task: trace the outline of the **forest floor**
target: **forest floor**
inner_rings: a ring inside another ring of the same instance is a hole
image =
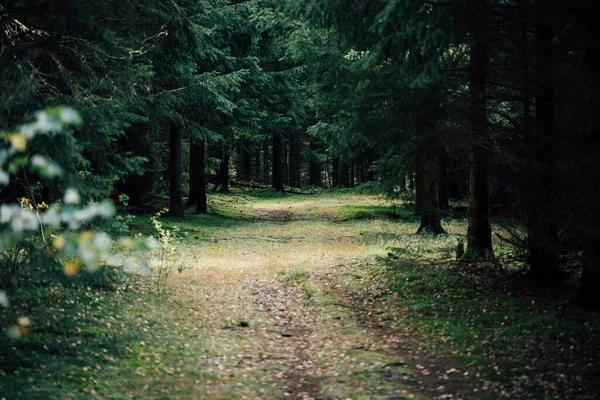
[[[162,285],[156,275],[131,278],[106,288],[54,286],[41,289],[18,310],[31,318],[30,332],[19,342],[0,342],[0,399],[354,399],[488,399],[503,398],[594,399],[598,392],[600,325],[598,315],[575,308],[562,294],[528,292],[516,286],[496,263],[469,264],[452,262],[457,237],[465,237],[466,221],[446,219],[444,226],[450,234],[440,237],[414,235],[419,224],[410,212],[376,196],[353,193],[310,195],[278,195],[263,190],[211,196],[209,216],[188,214],[184,220],[166,219],[163,228],[175,233],[174,252],[163,261]],[[131,230],[147,235],[156,234],[148,216],[135,216]],[[509,250],[500,241],[496,243],[499,254]]]

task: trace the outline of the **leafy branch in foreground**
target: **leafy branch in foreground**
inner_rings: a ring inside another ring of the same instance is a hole
[[[18,202],[0,204],[0,277],[14,275],[30,261],[27,252],[23,252],[21,246],[36,232],[40,233],[36,240],[41,240],[42,256],[58,261],[68,277],[75,276],[82,267],[92,272],[108,264],[124,266],[126,270],[134,271],[138,263],[134,255],[157,247],[155,239],[141,239],[121,238],[116,243],[108,233],[94,231],[94,221],[110,219],[115,216],[115,209],[112,203],[108,200],[83,204],[77,189],[68,188],[63,193],[62,200],[49,206],[42,201],[37,202],[32,190],[30,198],[21,198]],[[2,143],[0,151],[0,187],[5,186],[22,171],[28,171],[41,179],[55,179],[62,175],[62,168],[51,159],[28,150],[28,145],[35,137],[43,135],[51,136],[57,134],[71,135],[67,128],[81,123],[81,118],[75,110],[65,107],[58,107],[36,112],[34,121],[23,125],[14,131],[0,133]],[[8,329],[8,335],[16,339],[27,332],[28,321],[22,320],[19,324]],[[0,306],[9,307],[9,297],[5,291],[0,290]],[[129,256],[121,256],[113,251],[119,249],[130,250]],[[5,268],[7,257],[12,257],[12,270]],[[143,268],[137,271],[144,272]]]

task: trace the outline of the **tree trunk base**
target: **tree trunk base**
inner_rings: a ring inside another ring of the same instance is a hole
[[[472,246],[468,246],[466,250],[460,259],[463,260],[491,260],[495,258],[493,252],[488,248],[479,248],[475,246],[471,245]]]
[[[438,216],[433,216],[429,217],[423,216],[421,218],[421,224],[416,233],[419,234],[432,234],[436,235],[447,234],[447,232],[442,227]]]

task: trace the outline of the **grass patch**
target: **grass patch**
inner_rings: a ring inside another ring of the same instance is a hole
[[[394,206],[378,206],[374,205],[370,206],[354,205],[344,205],[336,208],[336,215],[340,220],[370,219],[381,218],[410,220],[414,219],[414,215],[413,211],[405,208],[401,208]]]
[[[184,219],[167,216],[160,217],[165,229],[176,231],[176,235],[183,239],[200,240],[207,240],[218,230],[223,230],[230,229],[242,226],[248,222],[247,220],[232,216],[237,214],[224,212],[219,214],[203,215],[197,215],[195,214],[187,215]],[[130,229],[133,234],[140,234],[148,236],[156,236],[156,232],[149,215],[142,215],[137,217],[130,225]]]
[[[254,325],[257,320],[246,309],[236,314],[217,310],[219,317],[202,318],[205,313],[210,315],[213,311],[197,307],[197,297],[191,298],[181,292],[196,296],[197,287],[188,286],[189,277],[181,277],[175,284],[179,294],[161,301],[151,291],[151,281],[140,278],[131,286],[120,285],[111,290],[100,291],[92,288],[58,285],[38,288],[35,299],[22,303],[14,301],[8,313],[0,314],[0,323],[4,326],[13,323],[20,315],[27,315],[31,322],[28,333],[17,341],[11,341],[4,334],[0,341],[0,396],[9,399],[71,399],[94,398],[126,399],[133,398],[156,399],[174,398],[183,399],[209,398],[214,399],[242,399],[245,393],[273,398],[281,397],[278,391],[260,369],[249,371],[239,367],[245,358],[253,359],[258,347],[253,330],[240,328],[240,321],[251,319]],[[226,325],[234,326],[234,330],[223,330]]]
[[[135,339],[139,332],[134,329],[127,330],[122,334],[117,334],[122,322],[121,317],[131,294],[123,292],[124,286],[110,290],[100,290],[68,284],[54,284],[35,289],[23,287],[18,290],[27,290],[26,296],[14,295],[15,300],[8,312],[1,314],[0,325],[12,325],[20,315],[27,315],[31,323],[27,328],[26,334],[18,341],[11,341],[5,337],[0,340],[0,392],[7,398],[49,399],[54,398],[72,398],[97,391],[103,386],[99,379],[111,366],[116,358],[122,358],[126,353],[126,343]],[[104,396],[115,390],[104,387]],[[19,298],[28,299],[22,302]]]
[[[288,283],[296,283],[296,284],[304,282],[309,278],[310,274],[308,271],[302,268],[295,267],[284,271],[279,272],[279,276],[282,281]]]
[[[371,270],[369,280],[378,282],[384,290],[390,290],[397,298],[397,304],[402,312],[397,315],[399,324],[411,324],[449,354],[464,369],[474,371],[490,383],[487,387],[510,397],[537,398],[586,398],[599,391],[597,375],[600,370],[596,356],[599,352],[600,328],[599,314],[578,309],[563,298],[531,296],[520,290],[510,290],[507,284],[496,281],[490,270],[442,267],[408,258],[405,250],[396,256],[384,259]]]

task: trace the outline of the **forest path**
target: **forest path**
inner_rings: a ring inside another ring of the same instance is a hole
[[[0,399],[139,399],[148,400],[193,399],[225,400],[236,399],[302,399],[341,400],[451,398],[451,387],[461,380],[444,372],[450,368],[435,360],[437,353],[409,325],[400,323],[398,299],[375,282],[374,265],[387,257],[389,247],[419,246],[414,234],[418,224],[406,210],[392,208],[389,203],[375,196],[339,193],[307,196],[276,194],[266,191],[211,195],[209,216],[189,214],[183,219],[162,218],[163,229],[175,232],[172,256],[166,258],[169,273],[165,294],[161,296],[156,274],[92,288],[93,280],[80,286],[52,286],[38,293],[40,306],[23,311],[33,322],[33,333],[18,346],[8,343],[0,348],[7,362],[0,366]],[[149,235],[157,234],[149,216],[135,216],[131,230]],[[444,249],[451,245],[451,238],[434,241]],[[149,255],[151,267],[156,268],[160,257]]]
[[[354,400],[546,398],[597,398],[595,361],[597,329],[585,322],[589,315],[574,311],[562,300],[558,302],[501,292],[489,278],[489,265],[468,272],[451,262],[457,237],[464,237],[466,225],[463,220],[445,223],[449,236],[414,235],[419,223],[409,210],[395,207],[382,199],[370,195],[335,193],[309,196],[237,191],[229,195],[212,194],[209,215],[188,214],[182,219],[161,218],[163,230],[175,232],[172,256],[166,258],[169,274],[164,296],[158,288],[157,274],[110,280],[111,268],[79,277],[79,281],[28,287],[26,300],[16,309],[31,324],[20,342],[0,341],[0,399],[134,399],[153,400],[188,399],[289,399]],[[149,215],[130,218],[132,233],[157,234]],[[590,343],[568,352],[565,343],[580,343],[585,336]],[[156,269],[159,253],[141,255]],[[562,336],[575,326],[579,336]]]
[[[180,375],[187,378],[177,383],[183,397],[219,399],[394,399],[429,398],[423,394],[427,386],[418,368],[403,358],[406,346],[398,337],[368,323],[368,317],[359,322],[357,314],[368,315],[368,303],[350,300],[362,297],[364,268],[378,256],[386,256],[387,246],[399,246],[397,235],[413,233],[416,229],[413,222],[393,222],[385,218],[373,219],[366,213],[373,209],[386,209],[389,205],[379,198],[368,196],[291,196],[244,201],[223,197],[227,218],[219,225],[202,232],[190,224],[180,226],[185,238],[178,244],[176,265],[186,265],[186,271],[172,276],[169,286],[176,304],[171,325],[190,323],[194,326],[193,343],[187,343],[188,348],[204,349],[193,361],[189,351]],[[169,378],[160,385],[175,384]],[[348,215],[359,218],[342,221]],[[157,393],[165,391],[156,386]]]

